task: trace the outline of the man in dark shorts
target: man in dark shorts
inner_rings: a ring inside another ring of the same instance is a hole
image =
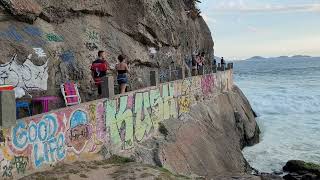
[[[107,72],[109,69],[109,65],[107,61],[106,60],[106,52],[104,51],[99,51],[98,54],[98,58],[92,63],[91,68],[90,68],[92,72],[92,76],[94,80],[96,85],[98,88],[98,94],[101,95],[102,93],[101,85],[102,81],[102,78],[106,76]]]

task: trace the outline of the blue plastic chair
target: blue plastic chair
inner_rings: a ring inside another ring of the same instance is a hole
[[[30,107],[31,105],[31,103],[27,102],[19,101],[21,102],[16,102],[16,116],[18,120],[19,116],[19,111],[22,107],[22,109],[27,109],[28,111],[29,116],[32,116],[32,112]]]

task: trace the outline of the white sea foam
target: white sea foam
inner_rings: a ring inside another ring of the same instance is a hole
[[[276,63],[263,61],[245,62],[240,62],[235,64],[235,81],[245,93],[255,110],[259,114],[258,122],[262,130],[262,139],[260,143],[252,147],[244,149],[245,157],[252,166],[261,171],[270,172],[281,169],[286,162],[291,159],[299,159],[316,163],[320,163],[320,61],[288,61],[284,60]]]

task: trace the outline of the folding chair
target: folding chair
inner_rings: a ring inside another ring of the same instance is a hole
[[[70,106],[80,104],[81,102],[81,97],[80,97],[77,84],[70,82],[66,82],[60,86],[62,94],[64,98],[66,106]]]

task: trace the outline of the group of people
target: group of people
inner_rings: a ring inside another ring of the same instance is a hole
[[[108,71],[110,70],[110,66],[108,62],[107,61],[106,56],[107,56],[105,51],[99,51],[98,54],[98,58],[92,63],[91,68],[92,76],[97,87],[99,96],[103,95],[102,94],[102,90],[101,85],[103,81],[102,79],[106,76]],[[120,92],[121,94],[125,93],[127,84],[128,82],[128,78],[127,73],[129,73],[129,68],[127,63],[126,60],[127,59],[125,55],[119,55],[118,58],[118,64],[116,64],[115,69],[117,72],[117,81],[120,88]],[[192,56],[192,75],[194,76],[199,75],[203,75],[204,66],[205,60],[205,52],[201,52],[203,53],[194,53]],[[221,59],[221,66],[224,67],[225,65],[225,61],[223,57]],[[214,57],[213,60],[212,64],[216,66],[216,61]]]
[[[205,61],[205,52],[200,53],[194,54],[192,56],[192,75],[194,76],[199,75],[203,75],[203,69]]]
[[[221,66],[224,67],[225,67],[226,62],[225,61],[223,56],[221,59]],[[212,64],[215,65],[217,64],[215,57],[213,57],[213,59]]]
[[[101,85],[103,81],[102,79],[106,76],[108,71],[110,70],[110,66],[108,62],[107,61],[106,56],[107,56],[105,51],[99,51],[98,54],[98,58],[92,63],[91,68],[92,76],[97,87],[99,96],[103,95],[102,94],[102,89]],[[120,88],[120,92],[121,94],[125,93],[126,87],[128,80],[127,73],[129,73],[129,68],[127,63],[126,62],[126,56],[124,55],[119,55],[118,58],[119,63],[117,64],[116,64],[115,68],[117,72],[117,81]]]

